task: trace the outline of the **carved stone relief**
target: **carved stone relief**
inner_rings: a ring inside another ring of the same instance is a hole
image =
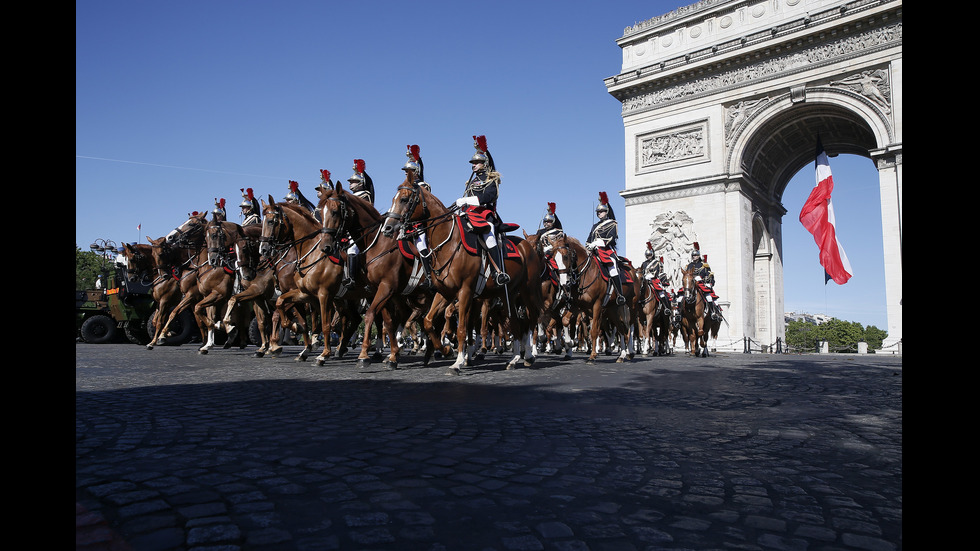
[[[697,124],[667,131],[637,136],[638,144],[637,172],[643,172],[662,164],[676,161],[701,159],[706,157],[707,147],[706,141],[707,135],[706,121]]]
[[[684,211],[672,211],[668,210],[656,216],[651,224],[652,230],[649,240],[657,257],[663,257],[664,270],[670,279],[669,285],[673,289],[679,287],[681,283],[681,273],[690,261],[690,255],[697,237],[694,227],[694,219]]]

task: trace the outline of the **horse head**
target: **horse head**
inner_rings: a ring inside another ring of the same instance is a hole
[[[682,277],[682,285],[684,296],[684,302],[687,304],[692,305],[696,303],[698,297],[695,286],[696,279],[695,278],[695,274],[693,269],[685,269],[681,271]]]
[[[327,191],[320,200],[318,206],[322,213],[322,236],[320,242],[320,250],[327,255],[332,255],[335,251],[339,251],[341,241],[351,230],[354,214],[349,199],[351,195],[344,191],[338,181],[334,189]]]
[[[205,237],[206,245],[207,243],[208,264],[212,266],[220,266],[232,264],[229,258],[229,252],[236,240],[233,233],[233,228],[238,225],[230,222],[222,222],[214,219],[207,227]]]
[[[148,276],[152,269],[153,259],[150,245],[136,244],[123,244],[123,254],[127,264],[127,272],[130,280]]]
[[[566,287],[577,284],[579,258],[584,251],[575,241],[560,231],[543,239],[539,246],[545,247],[544,252],[550,247],[550,255],[554,259],[560,283]]]
[[[403,232],[408,221],[422,219],[427,205],[423,197],[424,190],[418,184],[410,183],[406,180],[398,188],[392,200],[392,204],[384,217],[382,232],[386,237],[392,237],[396,231]]]
[[[167,244],[174,246],[192,247],[196,243],[200,243],[203,231],[207,224],[207,211],[201,212],[196,211],[189,214],[187,220],[168,234],[165,239]]]
[[[259,239],[259,253],[261,257],[269,258],[273,255],[277,244],[284,243],[291,232],[288,226],[288,218],[284,215],[282,207],[278,205],[270,193],[268,204],[263,200],[261,201],[262,213],[262,230]]]

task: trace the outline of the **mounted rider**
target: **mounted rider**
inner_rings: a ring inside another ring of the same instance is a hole
[[[243,219],[242,226],[261,225],[260,208],[258,201],[254,196],[252,188],[242,189],[243,201],[240,206]]]
[[[325,197],[328,192],[333,190],[335,187],[331,179],[331,174],[329,170],[324,169],[320,169],[320,181],[315,188],[318,200],[318,204]],[[322,222],[323,218],[321,210],[318,206],[313,213],[317,221]]]
[[[697,287],[702,293],[705,299],[707,309],[713,320],[718,321],[722,319],[721,307],[717,303],[719,298],[712,289],[715,280],[714,275],[707,263],[707,259],[706,255],[702,258],[698,242],[694,242],[691,257],[691,261],[687,266],[685,271],[689,271],[693,274]]]
[[[375,191],[372,178],[366,172],[366,162],[362,159],[355,159],[353,168],[354,172],[348,180],[349,185],[348,188],[351,193],[365,200],[374,205],[375,199]]]
[[[640,268],[640,272],[641,276],[646,283],[651,286],[659,300],[667,310],[671,310],[672,299],[667,287],[671,284],[663,266],[663,257],[656,257],[652,244],[648,241],[645,253],[645,259]]]
[[[616,253],[616,247],[618,236],[618,224],[615,219],[615,215],[609,204],[606,192],[599,192],[600,203],[596,208],[596,215],[599,220],[593,225],[586,243],[586,249],[595,256],[607,273],[617,292],[617,304],[622,305],[626,303],[626,298],[623,294],[622,282],[618,268],[619,259]]]
[[[289,192],[285,197],[285,201],[294,204],[307,208],[314,216],[317,210],[315,205],[310,200],[305,197],[299,188],[298,182],[291,180],[289,182]]]
[[[420,147],[416,145],[407,145],[406,156],[407,160],[402,169],[405,173],[405,179],[401,185],[419,186],[431,193],[431,187],[424,180],[424,167],[420,153]],[[419,258],[427,275],[422,285],[429,289],[433,288],[432,278],[431,251],[428,247],[427,236],[424,225],[417,223],[411,223],[406,229],[406,234],[414,236]]]
[[[366,172],[366,162],[362,159],[355,159],[353,167],[354,172],[348,180],[350,193],[374,205],[375,193],[373,181]],[[358,270],[358,264],[361,252],[354,239],[350,239],[350,245],[347,250],[347,260],[346,273],[342,283],[345,287],[350,287],[354,282],[354,277]]]
[[[227,217],[225,207],[226,202],[224,198],[219,199],[215,197],[215,208],[212,212],[212,221],[223,222],[227,220]]]
[[[552,246],[550,239],[562,232],[562,225],[560,220],[556,214],[556,203],[552,202],[548,202],[548,210],[541,223],[541,227],[536,234],[539,243],[546,254],[549,253]]]
[[[496,211],[501,177],[488,150],[485,136],[473,136],[476,152],[470,159],[471,171],[463,196],[456,200],[456,207],[460,209],[460,216],[464,218],[475,234],[480,235],[495,273],[493,277],[498,286],[506,285],[510,280],[504,264],[503,247],[498,245],[496,235],[501,221]]]

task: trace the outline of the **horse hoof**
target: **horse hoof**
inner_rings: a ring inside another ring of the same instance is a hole
[[[369,358],[365,358],[361,359],[358,359],[356,364],[357,368],[365,368],[370,366],[372,362]]]
[[[527,360],[529,359],[525,359],[524,364],[525,367],[533,367],[534,363],[534,361],[533,359]]]
[[[321,357],[318,357],[314,360],[313,364],[316,366],[323,366],[325,363],[325,358]]]
[[[394,370],[398,368],[398,362],[390,361],[391,360],[384,362],[384,368],[388,370]]]
[[[148,344],[146,347],[147,350],[153,350],[154,346],[152,344]]]
[[[585,360],[585,364],[589,365],[593,365],[596,363],[594,358],[588,358]]]
[[[253,356],[253,357],[257,358],[261,358],[264,357],[265,353],[260,351],[256,351]]]
[[[461,374],[461,372],[459,368],[454,366],[447,369],[446,375],[450,375],[457,376]]]
[[[206,355],[208,354],[208,350],[206,349],[199,349],[198,352],[201,355]]]

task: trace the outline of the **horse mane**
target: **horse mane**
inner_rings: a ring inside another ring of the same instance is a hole
[[[316,226],[320,225],[308,208],[288,202],[277,202],[276,205],[285,209],[293,212],[305,219],[311,224]]]

